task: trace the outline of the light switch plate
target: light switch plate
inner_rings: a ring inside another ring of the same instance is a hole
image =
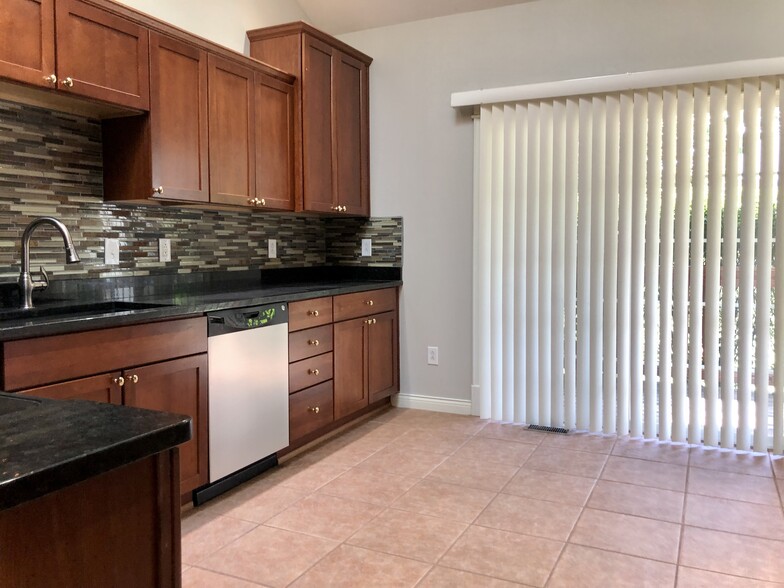
[[[170,239],[166,238],[159,238],[159,262],[171,262],[171,243]]]
[[[105,265],[118,265],[120,261],[119,258],[119,240],[115,239],[107,238],[104,243],[105,247]]]
[[[268,239],[268,258],[273,259],[277,258],[277,239]]]
[[[365,257],[368,256],[372,256],[372,240],[368,238],[369,239],[361,239],[361,256]]]

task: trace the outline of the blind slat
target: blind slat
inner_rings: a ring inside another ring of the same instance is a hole
[[[526,328],[527,266],[527,181],[524,174],[518,172],[515,177],[515,260],[515,308],[514,315],[516,340],[515,345],[514,384],[516,395],[514,418],[516,422],[527,422],[526,401],[520,396],[525,396],[527,348]],[[527,109],[522,104],[515,107],[515,136],[517,160],[524,162],[528,160],[528,124]]]
[[[592,218],[591,213],[592,136],[593,126],[592,101],[582,97],[579,102],[578,216],[577,261],[577,342],[576,363],[577,367],[576,406],[576,428],[581,429],[588,429],[590,424],[589,406],[590,402],[590,343],[591,321],[590,311],[591,245]]]
[[[491,261],[491,353],[493,357],[501,357],[503,350],[503,222],[504,215],[503,200],[503,110],[499,106],[493,106],[491,117],[492,132],[491,181],[491,241],[490,245]],[[491,367],[491,408],[492,418],[499,420],[502,416],[503,374],[503,363],[496,360]]]
[[[779,144],[779,151],[778,192],[776,204],[777,212],[776,221],[775,266],[775,278],[774,289],[776,297],[774,326],[776,338],[774,365],[774,403],[773,448],[776,453],[784,453],[784,344],[780,344],[784,338],[784,221],[779,214],[784,208],[784,151]],[[784,135],[784,118],[781,114],[784,110],[784,78],[778,78],[778,89],[779,125],[777,130],[780,137]]]
[[[577,247],[578,221],[578,171],[579,101],[569,98],[566,102],[566,135],[565,228],[564,281],[564,400],[565,404],[564,427],[571,429],[576,426],[576,387],[577,377],[576,354],[577,326]]]
[[[540,162],[539,185],[540,194],[545,195],[539,199],[539,256],[539,307],[537,312],[539,323],[538,338],[539,380],[538,384],[539,396],[539,423],[549,423],[551,419],[551,402],[550,398],[552,393],[551,366],[552,284],[552,214],[553,166],[553,108],[551,102],[541,102],[540,107]]]
[[[526,364],[526,388],[528,392],[526,396],[528,423],[539,424],[539,362],[538,358],[539,346],[539,206],[540,199],[539,186],[540,156],[539,152],[540,136],[540,109],[538,103],[533,103],[528,106],[529,119],[528,128],[528,148],[527,171],[528,180],[527,245],[527,269],[528,273],[526,307],[526,347],[527,351]]]
[[[566,175],[566,102],[558,99],[553,105],[553,142],[552,225],[552,314],[551,330],[552,334],[551,359],[551,382],[552,388],[551,409],[552,421],[557,426],[563,426],[564,420],[564,336],[565,240],[564,229],[565,225]]]
[[[503,302],[502,317],[503,364],[502,405],[499,410],[500,418],[506,421],[513,421],[515,400],[514,381],[515,344],[514,297],[514,282],[515,270],[514,243],[516,152],[515,127],[513,123],[514,109],[508,106],[503,107],[503,156],[502,160],[503,180],[503,238],[502,295]]]

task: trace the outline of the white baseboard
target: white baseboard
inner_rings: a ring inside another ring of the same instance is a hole
[[[401,408],[408,408],[465,415],[471,415],[472,411],[472,404],[470,400],[455,399],[417,395],[407,394],[400,394],[392,396],[392,405]]]

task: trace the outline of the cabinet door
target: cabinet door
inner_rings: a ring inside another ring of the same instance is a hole
[[[303,35],[302,115],[303,119],[303,174],[304,178],[303,195],[305,210],[319,212],[332,212],[335,205],[334,196],[335,190],[333,169],[334,135],[333,137],[332,90],[333,48],[326,44],[307,35]]]
[[[150,365],[125,371],[125,405],[186,415],[192,417],[192,439],[180,446],[180,472],[181,492],[184,494],[207,482],[208,437],[207,418],[208,403],[207,392],[207,354],[202,354]]]
[[[20,394],[61,400],[70,399],[88,400],[116,404],[122,404],[122,393],[120,383],[120,372],[114,372],[51,385],[28,389],[18,392]]]
[[[209,89],[209,151],[210,173],[210,202],[248,206],[255,195],[255,183],[254,88],[254,73],[251,69],[210,54],[208,83]]]
[[[361,62],[341,52],[335,51],[333,79],[333,101],[335,144],[336,202],[345,207],[345,213],[368,216],[369,212],[368,115],[368,67]]]
[[[56,0],[56,40],[58,89],[141,110],[149,110],[149,34],[147,28],[78,0]],[[72,80],[72,85],[67,83],[68,79]]]
[[[160,198],[204,202],[209,201],[208,174],[207,121],[207,53],[192,45],[153,33],[150,40],[150,118],[152,161],[152,184],[150,194]],[[163,187],[161,192],[152,191]]]
[[[53,86],[51,82],[47,82],[44,78],[55,73],[54,22],[54,0],[4,0],[0,6],[0,76],[31,84]]]
[[[334,323],[334,416],[335,420],[339,419],[356,411],[368,405],[366,364],[364,356],[366,318]]]
[[[293,211],[295,207],[294,158],[294,87],[257,72],[255,82],[255,145],[256,167],[256,197],[263,202],[263,207],[280,210]]]
[[[373,403],[398,391],[398,343],[397,314],[395,310],[374,316],[369,320],[373,321],[367,327],[367,354],[368,388],[369,403]]]

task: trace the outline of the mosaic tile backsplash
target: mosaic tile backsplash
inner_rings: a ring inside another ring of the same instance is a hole
[[[398,217],[362,219],[313,217],[290,214],[266,214],[253,211],[226,211],[105,203],[102,199],[102,150],[100,121],[0,100],[0,281],[14,280],[19,274],[21,235],[26,225],[37,216],[56,216],[69,228],[82,262],[66,266],[60,236],[50,227],[39,227],[34,235],[30,267],[45,266],[51,277],[113,277],[278,267],[313,267],[321,264],[402,267],[402,219]],[[108,266],[104,264],[104,238],[120,239],[120,264]],[[164,263],[158,261],[158,238],[171,238],[172,261]],[[373,238],[373,256],[360,258],[361,238]],[[267,238],[276,238],[278,259],[267,258]]]

